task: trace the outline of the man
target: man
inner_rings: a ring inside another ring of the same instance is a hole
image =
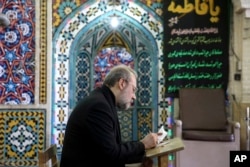
[[[77,105],[71,114],[67,123],[64,140],[60,165],[60,167],[100,167],[104,166],[111,167],[124,167],[125,164],[142,162],[145,155],[145,150],[156,146],[159,134],[155,133],[151,133],[146,136],[140,141],[134,141],[122,143],[117,113],[117,108],[125,110],[128,109],[136,98],[135,92],[137,88],[136,79],[137,75],[136,72],[129,67],[124,65],[118,65],[111,69],[105,78],[102,87],[95,89]]]

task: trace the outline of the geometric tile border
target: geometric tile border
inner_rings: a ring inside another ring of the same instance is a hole
[[[40,6],[41,4],[40,11],[40,58],[39,63],[40,68],[39,73],[40,71],[39,88],[39,103],[42,104],[46,104],[47,100],[47,84],[46,86],[47,80],[47,0],[41,0]]]
[[[130,111],[118,111],[118,118],[120,123],[121,135],[123,142],[130,141],[133,139],[133,131],[132,133],[133,127],[133,122],[132,117],[133,111],[129,110]]]

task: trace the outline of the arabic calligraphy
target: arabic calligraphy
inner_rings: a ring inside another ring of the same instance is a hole
[[[179,86],[175,85],[170,85],[168,88],[170,92],[175,92],[179,90],[179,89],[184,87],[195,88],[209,88],[207,87],[212,88],[220,88],[224,85],[220,84],[209,84],[201,86],[199,86],[191,84],[187,84],[183,85],[177,85]]]
[[[173,28],[171,31],[171,35],[179,35],[177,36],[183,35],[187,35],[202,34],[218,34],[219,32],[218,28],[214,27],[210,27],[208,28],[206,27],[202,28],[197,27],[197,28],[182,29],[178,28],[178,29]]]
[[[204,44],[221,43],[222,41],[223,40],[219,37],[209,37],[211,38],[204,36],[195,36],[193,37],[188,36],[184,37],[180,37],[170,38],[171,39],[167,42],[171,45],[175,45],[178,44],[182,45],[187,44],[195,45],[200,44]]]
[[[178,80],[176,79],[182,80],[180,79],[195,80],[206,79],[213,80],[218,79],[222,77],[222,73],[209,73],[203,72],[191,73],[187,72],[184,72],[180,73],[176,73],[167,79],[170,81],[173,80]]]
[[[209,62],[203,60],[199,61],[195,60],[194,61],[190,61],[178,63],[168,63],[168,69],[171,70],[176,69],[174,70],[179,69],[177,70],[184,69],[189,69],[206,68],[215,68],[220,69],[222,67],[222,63],[221,62],[212,60]]]
[[[210,14],[210,22],[215,23],[216,23],[219,21],[219,17],[218,17],[221,11],[220,7],[219,6],[215,6],[214,0],[194,0],[194,2],[193,3],[188,0],[184,0],[184,3],[182,4],[178,4],[174,1],[172,0],[167,9],[170,12],[175,13],[182,14],[180,17],[184,14],[188,14],[189,13],[194,12],[198,15],[203,15]],[[170,24],[171,27],[174,23],[177,24],[178,20],[177,18],[174,18],[174,20],[169,20]]]
[[[169,96],[178,96],[178,90],[183,87],[198,87],[221,88],[227,88],[229,66],[228,55],[228,28],[227,3],[223,0],[170,0],[168,1],[164,1],[164,19],[168,21],[164,25],[164,60],[166,95]]]
[[[222,53],[224,52],[219,49],[214,49],[210,50],[202,49],[201,50],[195,49],[188,49],[190,50],[184,49],[182,49],[178,51],[176,50],[170,51],[167,55],[168,58],[176,58],[180,57],[178,58],[185,57],[205,57],[205,58],[214,56],[218,56],[224,54]]]

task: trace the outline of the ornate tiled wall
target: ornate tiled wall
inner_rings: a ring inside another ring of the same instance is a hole
[[[100,34],[105,34],[106,29],[102,28],[103,32],[96,35],[97,42],[93,44],[93,39],[96,34],[92,33],[98,28],[107,26],[103,20],[108,20],[110,13],[114,11],[114,7],[109,5],[107,1],[89,1],[80,5],[74,2],[55,1],[53,8],[54,10],[53,26],[54,36],[53,42],[54,49],[53,58],[54,62],[53,75],[53,89],[54,95],[52,107],[54,124],[53,131],[53,141],[62,147],[64,129],[67,123],[67,119],[74,106],[70,99],[76,99],[69,96],[77,90],[74,85],[70,83],[72,79],[78,76],[74,69],[69,73],[69,67],[75,68],[74,62],[83,62],[80,72],[86,72],[86,76],[81,73],[82,76],[78,77],[78,81],[87,88],[80,91],[87,94],[94,86],[92,82],[96,76],[93,70],[94,66],[94,60],[97,53],[93,51],[93,48],[97,50],[98,40],[104,38]],[[166,124],[167,118],[167,114],[165,106],[167,105],[164,98],[163,77],[164,75],[162,67],[162,49],[163,31],[161,13],[161,2],[150,3],[135,1],[123,1],[120,5],[115,7],[116,12],[127,19],[131,21],[130,27],[139,33],[129,38],[139,42],[134,44],[134,48],[137,52],[132,53],[135,63],[135,67],[138,72],[142,74],[138,84],[143,89],[143,84],[142,79],[149,78],[144,80],[149,83],[149,87],[154,91],[146,88],[139,94],[138,103],[145,105],[154,106],[153,111],[146,109],[138,110],[137,120],[142,126],[141,121],[146,124],[145,127],[139,128],[139,137],[148,133],[148,128],[155,130],[162,124]],[[150,43],[153,51],[147,55],[143,53],[143,43]],[[136,37],[141,34],[145,37],[144,41],[140,41]],[[125,120],[135,116],[132,112]],[[150,10],[149,5],[155,12],[150,11]],[[153,121],[158,125],[156,126],[151,122]],[[141,26],[145,30],[139,30]],[[81,41],[88,39],[85,43]],[[89,70],[84,70],[83,66]],[[81,77],[83,81],[79,81]],[[127,125],[126,121],[123,125]],[[126,117],[123,114],[122,118]]]
[[[8,104],[12,105],[25,104],[34,104],[34,100],[35,96],[34,92],[35,86],[35,21],[35,1],[9,1],[1,1],[0,9],[1,13],[5,15],[9,20],[11,24],[6,27],[0,27],[0,104]]]
[[[53,135],[53,142],[61,146],[63,141],[63,135],[69,114],[73,109],[74,105],[78,100],[86,95],[94,87],[93,80],[98,76],[94,68],[95,55],[99,54],[93,50],[98,50],[98,41],[103,40],[103,35],[108,32],[107,22],[104,21],[110,19],[110,13],[114,11],[114,6],[110,6],[108,1],[89,1],[80,5],[76,2],[55,1],[53,8],[53,24],[53,38],[53,64],[54,66],[52,76],[53,83],[52,106],[54,127],[52,127]],[[162,124],[168,124],[167,120],[168,114],[166,106],[168,105],[165,100],[164,96],[163,79],[164,74],[162,67],[162,49],[163,31],[161,15],[162,7],[161,1],[149,3],[137,1],[124,1],[115,7],[116,13],[128,20],[127,26],[125,21],[123,23],[126,30],[122,30],[124,34],[128,34],[127,40],[133,44],[132,53],[136,69],[141,76],[138,83],[142,91],[138,95],[138,105],[141,104],[144,109],[138,110],[137,121],[145,121],[142,123],[136,121],[131,123],[138,123],[137,126],[146,125],[139,129],[136,135],[140,138],[147,133],[149,129],[157,130],[158,126]],[[129,116],[123,115],[121,117],[127,120],[135,116],[132,111]],[[94,33],[97,29],[101,29],[100,33]],[[140,41],[139,36],[145,38],[144,41]],[[128,127],[124,136],[128,136]],[[74,78],[78,78],[75,82],[71,83]],[[76,91],[78,97],[73,97]],[[148,83],[148,86],[143,85],[143,83]],[[147,104],[149,108],[144,108]],[[127,125],[125,121],[122,125]],[[78,82],[81,86],[77,87]],[[75,64],[76,61],[79,65]]]
[[[1,13],[9,20],[10,24],[5,27],[0,26],[0,105],[2,105],[0,111],[0,164],[4,164],[7,166],[19,166],[26,167],[37,166],[37,160],[38,151],[45,149],[46,133],[46,113],[44,109],[32,107],[35,103],[35,72],[37,65],[35,59],[36,40],[35,36],[36,32],[36,21],[35,23],[36,14],[35,7],[40,1],[16,1],[2,0],[0,4]]]
[[[104,26],[98,34],[93,34],[100,42],[103,38],[102,34],[107,31],[106,22],[101,22],[109,17],[113,9],[108,0],[93,1],[89,0],[66,1],[62,0],[18,1],[6,1],[2,1],[0,8],[4,14],[5,12],[11,20],[11,26],[5,29],[0,28],[0,57],[0,67],[2,72],[0,78],[0,104],[10,104],[9,108],[0,110],[0,125],[2,130],[0,134],[3,139],[0,143],[0,163],[18,166],[37,166],[37,153],[50,143],[56,143],[60,154],[64,132],[68,117],[76,101],[81,98],[94,87],[94,74],[94,62],[98,57],[98,53],[92,50],[98,50],[101,44],[92,45],[91,38],[84,42],[80,41],[89,35],[102,25],[96,23],[102,23]],[[140,138],[147,133],[149,129],[157,130],[159,125],[172,123],[166,118],[172,116],[168,109],[170,103],[164,97],[164,72],[162,66],[163,54],[162,49],[163,31],[161,13],[162,15],[162,0],[148,1],[138,0],[132,1],[122,0],[120,6],[116,8],[118,14],[128,20],[122,33],[127,35],[126,39],[134,45],[127,48],[132,55],[130,60],[139,74],[138,84],[141,88],[138,97],[138,110],[124,113],[119,111],[119,117],[122,127],[122,135],[124,140],[131,140],[134,133],[139,135],[135,138]],[[77,86],[71,84],[75,75],[85,84],[89,81],[87,87],[81,90],[81,83]],[[71,95],[71,91],[75,89],[79,92],[79,97]],[[29,104],[27,110],[15,105]],[[35,68],[40,77],[35,82]],[[48,22],[48,16],[53,16],[52,25]],[[82,78],[85,70],[89,73],[86,79]],[[119,62],[128,61],[124,56]],[[52,27],[52,35],[47,32]],[[48,45],[52,47],[52,51],[48,51]],[[48,85],[48,80],[51,80],[53,85]],[[34,35],[39,33],[39,40]],[[39,46],[38,52],[34,46]],[[79,63],[77,70],[75,62]],[[34,44],[38,40],[40,45]],[[50,44],[49,38],[53,38]],[[53,73],[49,73],[50,67]],[[34,93],[36,87],[38,93]],[[48,138],[52,140],[48,144]],[[36,21],[38,17],[39,25]],[[48,91],[49,86],[52,90]],[[36,14],[40,16],[35,18]],[[33,105],[37,107],[29,107]]]

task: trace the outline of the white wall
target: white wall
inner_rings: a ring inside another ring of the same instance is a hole
[[[229,92],[235,95],[237,102],[242,103],[250,103],[250,0],[232,0],[233,4],[232,18],[232,22],[230,26],[231,28],[231,34],[230,41],[231,45],[230,54],[230,73]],[[238,81],[234,79],[235,74],[241,74],[241,80]]]

